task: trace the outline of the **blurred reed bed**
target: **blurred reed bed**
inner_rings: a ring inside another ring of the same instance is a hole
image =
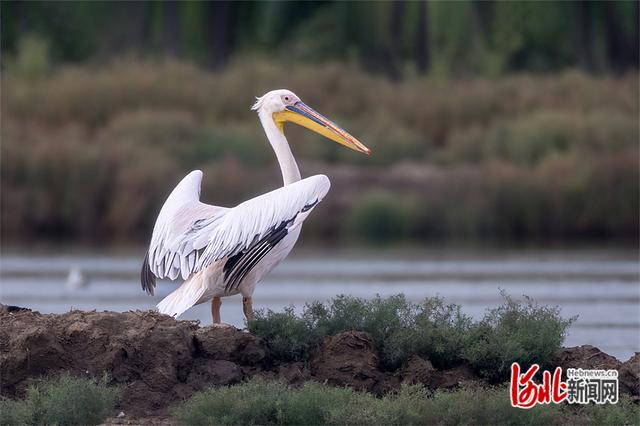
[[[108,243],[139,243],[146,240],[162,202],[179,179],[194,168],[204,169],[203,196],[205,201],[229,206],[280,184],[279,170],[256,117],[248,110],[254,97],[274,88],[289,87],[314,107],[336,121],[373,149],[370,159],[321,140],[306,130],[293,127],[287,133],[304,174],[325,173],[333,180],[332,190],[318,213],[323,218],[309,221],[305,236],[316,241],[356,240],[387,242],[394,240],[491,239],[508,241],[600,239],[638,241],[639,172],[638,75],[616,78],[596,77],[574,72],[549,75],[517,75],[495,79],[451,80],[417,77],[394,83],[371,75],[354,66],[334,63],[312,66],[289,66],[245,57],[215,74],[178,61],[149,62],[126,58],[103,65],[71,66],[34,73],[7,70],[2,77],[2,152],[1,189],[3,243],[20,242],[27,238]]]

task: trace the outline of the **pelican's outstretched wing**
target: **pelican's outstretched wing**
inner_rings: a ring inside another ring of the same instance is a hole
[[[168,277],[175,280],[180,274],[184,280],[222,258],[228,258],[224,270],[227,287],[234,287],[258,261],[264,257],[291,229],[299,225],[329,190],[330,184],[326,176],[318,174],[246,201],[233,208],[226,208],[208,205],[199,201],[202,172],[197,170],[187,175],[174,189],[163,206],[156,222],[149,250],[144,260],[141,275],[142,288],[152,295],[155,285],[155,279]]]

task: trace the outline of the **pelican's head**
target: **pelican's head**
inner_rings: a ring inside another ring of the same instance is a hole
[[[283,132],[285,122],[291,122],[303,126],[331,140],[354,150],[370,155],[372,151],[347,132],[337,125],[302,102],[299,97],[289,90],[283,89],[269,91],[263,96],[258,98],[252,108],[262,115],[271,116],[277,127]]]

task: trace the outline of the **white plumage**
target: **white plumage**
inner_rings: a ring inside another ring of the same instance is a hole
[[[284,221],[295,220],[288,228],[299,225],[311,210],[301,213],[302,209],[307,205],[321,201],[330,188],[329,179],[323,175],[318,175],[307,178],[246,201],[233,208],[225,208],[201,203],[199,199],[202,171],[196,170],[188,174],[178,185],[170,195],[163,206],[155,225],[149,252],[149,267],[156,277],[176,279],[180,274],[184,280],[221,259],[232,256],[246,249]]]
[[[329,179],[323,175],[312,176],[301,180],[299,171],[283,132],[282,123],[288,119],[362,152],[369,152],[367,148],[334,124],[307,107],[289,90],[275,90],[258,99],[254,106],[276,155],[283,175],[284,186],[246,201],[232,208],[214,206],[200,202],[202,174],[200,170],[192,171],[176,186],[162,206],[154,227],[150,245],[142,269],[141,280],[143,289],[153,295],[156,277],[174,280],[180,276],[186,282],[158,304],[159,311],[176,317],[195,304],[213,299],[212,310],[215,322],[219,322],[220,297],[241,293],[244,298],[245,315],[251,316],[251,297],[256,283],[288,255],[299,235],[302,222],[327,193],[330,187]]]

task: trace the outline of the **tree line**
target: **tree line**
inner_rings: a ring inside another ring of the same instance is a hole
[[[545,72],[571,67],[597,73],[621,73],[638,68],[639,37],[638,30],[639,1],[634,0],[549,2],[480,1],[349,2],[335,1],[239,2],[156,1],[139,2],[78,1],[74,2],[37,2],[5,1],[1,2],[2,51],[11,54],[16,50],[22,36],[31,35],[42,37],[48,44],[52,60],[57,63],[99,61],[118,55],[131,53],[147,57],[171,55],[215,69],[223,66],[236,55],[273,55],[280,61],[313,62],[330,60],[353,61],[366,69],[398,79],[408,74],[432,73],[448,76],[479,74],[492,75],[522,71]]]

